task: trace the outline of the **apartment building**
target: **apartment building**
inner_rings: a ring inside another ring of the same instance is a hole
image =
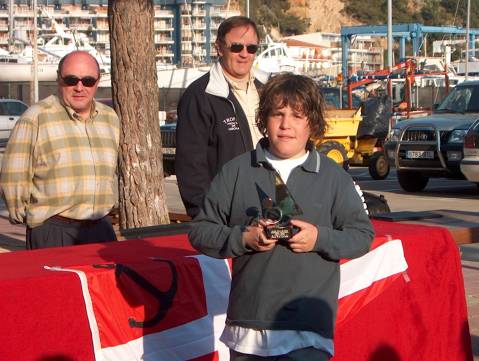
[[[342,57],[341,40],[340,34],[323,32],[317,32],[308,34],[287,37],[282,39],[287,45],[292,56],[301,63],[306,72],[316,71],[319,73],[334,76],[341,72]],[[383,66],[383,50],[377,40],[369,36],[357,36],[352,45],[349,54],[348,65],[351,73],[355,73],[360,70],[365,71],[372,71],[381,69]]]
[[[227,9],[227,0],[154,0],[154,39],[157,62],[165,64],[194,65],[208,63],[217,56],[213,45],[216,38],[216,32],[219,25],[225,18],[236,15],[240,15],[240,11]],[[37,23],[40,37],[51,35],[54,31],[52,24],[53,20],[67,29],[86,34],[91,44],[104,53],[109,55],[109,34],[107,12],[108,0],[37,0],[38,10]],[[27,40],[31,38],[31,31],[34,17],[30,0],[0,0],[0,48],[8,49],[13,46],[12,38]],[[15,46],[22,45],[17,39]]]

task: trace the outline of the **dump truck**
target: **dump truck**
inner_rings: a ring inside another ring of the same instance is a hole
[[[316,148],[321,152],[341,165],[347,171],[350,165],[367,165],[372,179],[382,179],[386,178],[389,172],[389,165],[382,150],[381,143],[383,141],[373,134],[364,134],[358,133],[363,118],[361,114],[361,109],[330,109],[325,112],[327,124],[327,129],[324,137],[319,139],[313,138]]]

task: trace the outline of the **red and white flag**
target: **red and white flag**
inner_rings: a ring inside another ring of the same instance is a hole
[[[231,277],[229,262],[200,255],[165,260],[161,259],[149,259],[142,263],[123,265],[99,265],[48,269],[76,273],[80,279],[92,335],[92,340],[96,361],[124,361],[143,360],[184,361],[188,360],[203,361],[229,360],[229,350],[218,340],[224,327]],[[341,264],[341,280],[337,323],[345,322],[378,295],[407,270],[401,240],[384,240],[375,241],[374,249],[364,256]]]

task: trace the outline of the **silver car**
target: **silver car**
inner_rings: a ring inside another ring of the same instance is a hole
[[[476,121],[470,128],[467,133],[464,140],[464,149],[463,147],[464,158],[462,159],[460,167],[462,172],[469,181],[474,182],[479,186],[479,121]]]
[[[458,84],[442,102],[433,114],[427,117],[404,120],[394,125],[385,144],[388,159],[390,164],[396,166],[398,181],[402,189],[408,192],[420,192],[425,188],[430,178],[443,177],[453,179],[464,179],[465,177],[460,167],[463,156],[464,139],[468,130],[479,118],[479,81],[471,81]]]
[[[5,145],[8,141],[11,132],[16,122],[19,118],[22,113],[27,109],[27,105],[20,100],[8,99],[0,99],[0,145]]]

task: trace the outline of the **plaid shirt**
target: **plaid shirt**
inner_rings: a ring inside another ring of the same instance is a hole
[[[39,226],[47,219],[55,215],[81,220],[86,219],[98,219],[106,215],[116,202],[114,187],[116,180],[119,138],[119,119],[111,107],[96,102],[89,119],[85,122],[70,108],[63,105],[56,96],[50,96],[28,109],[17,122],[12,132],[4,155],[0,178],[0,186],[3,191],[3,196],[13,223],[25,223],[31,227]]]

